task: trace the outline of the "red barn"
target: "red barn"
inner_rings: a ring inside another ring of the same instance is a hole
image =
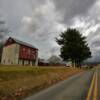
[[[22,41],[18,40],[14,38],[10,37],[10,39],[9,37],[5,44],[3,48],[2,58],[1,62],[2,64],[11,65],[11,64],[14,65],[38,65],[38,49],[32,45]]]

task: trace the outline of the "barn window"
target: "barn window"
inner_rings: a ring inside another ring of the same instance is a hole
[[[24,65],[24,60],[22,60],[22,64]]]
[[[30,61],[28,61],[28,65],[30,65]]]
[[[2,61],[5,63],[5,60]]]
[[[18,64],[20,64],[20,61],[18,59]]]
[[[10,60],[8,59],[9,64],[10,62]]]

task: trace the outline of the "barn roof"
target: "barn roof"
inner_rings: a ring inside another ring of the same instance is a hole
[[[28,43],[20,40],[13,37],[9,37],[12,39],[17,43],[23,45],[27,46],[28,47],[33,48],[38,50],[36,47],[31,44]]]

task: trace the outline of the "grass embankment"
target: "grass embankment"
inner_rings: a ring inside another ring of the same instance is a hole
[[[27,66],[23,67],[15,66],[0,66],[0,100],[18,100],[22,99],[22,98],[37,92],[54,84],[62,80],[66,79],[66,78],[75,74],[81,72],[81,70],[74,68],[57,67],[31,67]]]

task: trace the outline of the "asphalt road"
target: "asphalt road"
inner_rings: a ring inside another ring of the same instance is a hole
[[[39,92],[39,93],[25,99],[23,100],[97,100],[97,98],[99,98],[98,100],[100,100],[100,90],[98,89],[100,86],[100,82],[98,81],[97,83],[97,80],[100,80],[100,74],[99,69],[100,71],[99,67],[98,69],[89,71],[83,72],[79,74],[75,75],[64,81],[59,83],[58,84],[51,87],[43,91]],[[98,86],[97,88],[97,84],[99,84]],[[97,94],[98,92],[98,96]]]
[[[100,100],[100,68],[98,68],[97,71],[97,100]]]

